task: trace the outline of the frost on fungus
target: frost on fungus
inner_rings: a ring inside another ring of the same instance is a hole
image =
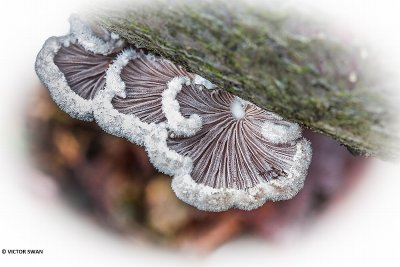
[[[36,69],[39,77],[49,90],[54,100],[62,109],[73,117],[85,120],[93,119],[108,133],[125,138],[134,143],[144,146],[153,165],[160,171],[173,176],[172,187],[177,196],[182,200],[202,210],[221,211],[234,207],[246,210],[257,208],[266,202],[290,199],[302,188],[311,158],[311,150],[309,142],[302,137],[299,125],[285,120],[279,116],[218,88],[209,81],[178,66],[170,61],[127,44],[116,35],[98,27],[86,23],[76,17],[71,17],[71,33],[62,37],[52,37],[46,41],[37,58]]]

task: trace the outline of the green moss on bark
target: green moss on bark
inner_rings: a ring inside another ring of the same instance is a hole
[[[169,4],[164,3],[139,5],[120,11],[102,13],[95,16],[96,21],[110,30],[119,34],[131,44],[167,58],[191,71],[208,79],[221,88],[252,102],[263,108],[273,111],[290,120],[295,121],[315,131],[331,136],[357,154],[370,155],[377,155],[385,158],[395,156],[397,149],[392,144],[396,141],[389,126],[390,122],[388,115],[390,111],[385,108],[385,100],[374,89],[379,88],[379,82],[370,76],[366,67],[370,62],[360,57],[359,48],[349,43],[345,44],[333,38],[316,37],[312,23],[293,14],[274,12],[243,4],[231,6],[218,2]]]

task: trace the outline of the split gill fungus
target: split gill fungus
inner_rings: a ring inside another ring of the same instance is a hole
[[[172,187],[178,198],[189,204],[206,211],[222,211],[232,208],[247,210],[258,208],[267,201],[278,201],[292,198],[302,189],[311,157],[311,147],[309,141],[302,137],[300,126],[214,86],[211,82],[178,66],[170,61],[128,44],[117,35],[83,20],[76,16],[72,16],[70,33],[66,36],[49,38],[37,56],[36,72],[49,91],[52,98],[58,106],[72,117],[83,120],[94,120],[104,131],[119,137],[123,137],[136,144],[144,146],[153,165],[160,171],[172,176]]]

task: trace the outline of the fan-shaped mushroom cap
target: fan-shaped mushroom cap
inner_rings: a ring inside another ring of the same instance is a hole
[[[179,154],[190,158],[193,162],[193,170],[185,175],[176,175],[172,184],[174,191],[182,200],[203,210],[222,211],[234,206],[243,209],[253,209],[261,205],[268,200],[276,201],[291,198],[302,188],[306,173],[311,157],[311,149],[308,141],[303,139],[298,125],[284,120],[275,114],[264,110],[246,101],[241,100],[229,93],[221,90],[188,90],[185,98],[180,100],[180,109],[183,116],[195,113],[202,117],[203,125],[199,132],[190,137],[170,137],[167,141],[168,147]]]
[[[173,131],[177,134],[186,136],[195,133],[201,126],[201,118],[195,114],[191,114],[186,117],[181,116],[179,112],[179,105],[175,98],[182,88],[192,87],[193,90],[195,86],[190,84],[190,77],[194,76],[167,60],[149,54],[145,54],[142,50],[132,48],[128,48],[118,55],[107,72],[105,90],[98,93],[95,100],[96,106],[94,113],[97,122],[105,131],[118,136],[124,137],[133,142],[139,144],[143,144],[145,138],[154,127],[167,128]]]
[[[74,92],[82,98],[86,100],[92,100],[98,91],[104,88],[106,71],[116,54],[115,53],[105,56],[92,53],[85,50],[81,46],[74,44],[70,44],[68,47],[62,46],[54,58],[54,63],[64,75],[67,82],[72,91]]]
[[[151,161],[158,170],[173,176],[172,188],[180,199],[202,210],[220,211],[235,207],[247,210],[257,208],[268,200],[275,201],[291,198],[302,188],[311,156],[310,143],[302,137],[299,125],[285,120],[272,112],[266,111],[225,91],[217,89],[210,81],[189,72],[167,60],[132,47],[122,50],[123,42],[115,35],[95,26],[89,26],[76,17],[71,17],[71,33],[66,36],[49,38],[39,53],[36,63],[36,72],[49,89],[51,96],[59,106],[73,117],[88,120],[94,117],[97,123],[107,132],[144,146]]]
[[[111,35],[108,40],[101,39],[106,37],[105,30],[103,30],[102,37],[96,36],[87,25],[87,24],[75,16],[70,17],[71,30],[70,34],[60,37],[52,37],[47,40],[37,57],[35,68],[38,75],[48,88],[51,96],[56,103],[66,112],[70,115],[75,118],[86,120],[92,120],[92,100],[96,92],[104,88],[105,80],[105,73],[109,65],[123,45],[123,41],[119,40],[117,36]]]

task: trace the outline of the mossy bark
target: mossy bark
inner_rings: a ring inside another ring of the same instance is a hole
[[[390,128],[389,110],[385,105],[385,100],[379,92],[379,81],[369,74],[369,59],[363,58],[361,48],[334,38],[327,38],[319,33],[315,35],[316,24],[295,14],[272,11],[241,3],[230,5],[219,2],[187,2],[183,3],[157,2],[159,3],[140,4],[117,11],[98,12],[94,17],[97,22],[126,39],[131,44],[167,58],[191,71],[208,79],[221,88],[252,102],[263,108],[273,111],[290,120],[295,121],[313,130],[330,136],[339,141],[355,154],[376,155],[386,158],[394,156],[396,152],[393,143],[395,139]]]

